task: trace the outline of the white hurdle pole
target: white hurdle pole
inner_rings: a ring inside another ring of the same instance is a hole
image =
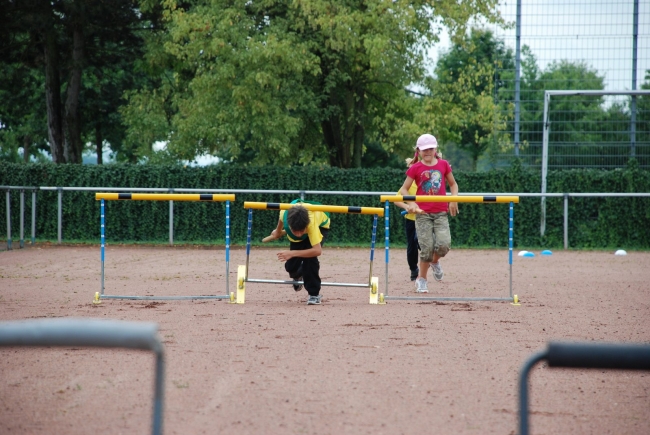
[[[100,211],[101,215],[101,277],[100,292],[95,293],[95,297],[93,303],[97,304],[101,303],[101,299],[157,300],[230,299],[228,288],[229,286],[229,262],[230,240],[230,202],[235,200],[235,194],[162,194],[140,193],[96,193],[95,199],[101,201]],[[202,295],[180,296],[143,296],[109,295],[104,295],[105,233],[105,200],[131,200],[154,201],[175,201],[196,202],[200,201],[209,202],[225,202],[226,208],[226,226],[225,230],[226,244],[225,254],[226,262],[226,295]]]
[[[380,302],[376,287],[377,287],[376,280],[372,275],[372,267],[374,259],[374,251],[376,235],[377,218],[384,215],[384,209],[375,207],[340,206],[302,203],[297,204],[283,203],[251,202],[244,202],[244,208],[248,210],[248,221],[246,255],[246,265],[239,268],[245,268],[238,280],[238,290],[237,295],[231,295],[231,302],[240,303],[244,303],[244,283],[248,282],[255,283],[304,285],[304,281],[259,279],[249,278],[248,273],[252,228],[252,210],[287,210],[296,206],[301,206],[310,211],[319,211],[348,214],[361,214],[374,215],[373,231],[371,247],[369,281],[366,283],[349,283],[321,282],[321,286],[347,287],[370,288],[375,290],[374,296],[377,296],[378,303],[383,303],[383,294]]]
[[[385,299],[402,300],[421,300],[444,301],[510,301],[514,305],[519,305],[518,295],[513,295],[512,286],[512,254],[513,232],[513,222],[514,218],[513,203],[519,203],[519,196],[475,196],[434,195],[430,196],[416,195],[381,195],[379,200],[386,203],[386,232],[388,229],[388,202],[403,202],[407,201],[424,202],[444,202],[481,203],[509,203],[509,244],[510,294],[509,298],[489,297],[425,297],[403,296],[388,296],[388,287],[387,285]],[[388,264],[388,252],[389,248],[388,231],[386,238],[386,258]]]

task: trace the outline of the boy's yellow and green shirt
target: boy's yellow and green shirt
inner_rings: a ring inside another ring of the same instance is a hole
[[[325,212],[308,210],[309,220],[310,222],[307,228],[307,233],[301,237],[297,237],[291,233],[289,226],[286,220],[286,214],[287,210],[282,210],[280,213],[280,219],[284,224],[284,228],[287,233],[287,238],[292,242],[299,242],[309,237],[310,244],[313,246],[321,243],[323,237],[319,229],[321,228],[330,229],[330,221],[329,214]]]

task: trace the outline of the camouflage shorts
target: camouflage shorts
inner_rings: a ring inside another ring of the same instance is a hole
[[[451,237],[449,226],[448,217],[446,212],[440,212],[442,213],[420,214],[416,216],[416,229],[418,241],[420,248],[420,261],[432,262],[434,251],[439,257],[444,257],[450,249]]]

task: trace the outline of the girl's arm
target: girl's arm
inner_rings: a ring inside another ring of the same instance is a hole
[[[403,196],[410,196],[409,190],[415,180],[407,175],[405,182],[400,189],[400,194]],[[419,214],[424,212],[419,208],[416,202],[410,202],[406,203],[401,203],[407,206],[404,208],[410,213],[417,213]]]
[[[452,195],[457,197],[458,193],[458,185],[455,180],[453,174],[450,172],[445,175],[446,182],[449,186]],[[455,216],[459,213],[458,206],[458,202],[449,202],[449,212],[451,216]]]

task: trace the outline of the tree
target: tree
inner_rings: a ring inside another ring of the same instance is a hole
[[[499,132],[505,129],[505,120],[510,113],[498,110],[496,94],[507,90],[507,85],[511,79],[514,62],[512,52],[488,30],[472,29],[470,33],[454,43],[449,51],[440,57],[435,70],[435,78],[430,81],[428,86],[433,97],[429,103],[426,112],[434,116],[436,121],[432,129],[438,132],[442,140],[453,143],[470,153],[472,160],[472,168],[476,172],[479,157],[492,145],[494,146],[499,137]]]
[[[89,128],[98,133],[99,119],[113,118],[108,136],[119,130],[119,123],[115,116],[124,85],[133,81],[114,79],[120,76],[133,76],[133,68],[129,65],[138,56],[142,41],[138,24],[151,22],[149,16],[139,13],[132,0],[116,0],[109,2],[96,2],[89,0],[59,0],[53,1],[29,0],[24,2],[2,1],[0,11],[3,23],[9,24],[3,30],[0,50],[3,68],[15,65],[42,73],[45,112],[47,116],[47,137],[53,161],[57,163],[81,163],[83,149]],[[90,79],[83,74],[89,67],[94,69],[95,77],[113,77],[109,82],[119,86],[108,87],[109,96],[105,90],[94,88],[102,82]],[[39,104],[34,107],[34,114],[41,110]],[[84,118],[84,114],[97,116]],[[102,112],[97,111],[103,105]],[[14,129],[19,126],[7,126]],[[38,132],[32,131],[32,137]]]
[[[0,72],[0,125],[0,159],[13,162],[28,162],[33,158],[39,159],[42,151],[48,149],[46,139],[47,135],[45,106],[44,108],[43,76],[40,71],[28,68],[19,63],[4,64]],[[18,151],[22,146],[22,156]]]
[[[235,158],[247,148],[257,153],[254,163],[305,164],[314,161],[345,168],[361,166],[365,140],[380,143],[388,152],[411,150],[413,137],[404,143],[404,133],[413,127],[406,117],[413,114],[408,106],[414,99],[404,90],[408,85],[424,82],[426,49],[437,41],[440,26],[445,25],[455,33],[464,33],[466,23],[473,17],[482,16],[493,22],[499,19],[494,13],[495,0],[444,0],[433,2],[385,2],[378,0],[359,2],[308,0],[293,3],[274,0],[262,2],[216,0],[181,3],[172,0],[165,3],[165,30],[151,36],[147,58],[150,68],[159,74],[158,85],[129,94],[129,104],[123,112],[129,124],[128,139],[132,145],[143,139],[142,151],[149,152],[154,141],[168,141],[168,150],[180,158],[189,159],[205,152]]]

